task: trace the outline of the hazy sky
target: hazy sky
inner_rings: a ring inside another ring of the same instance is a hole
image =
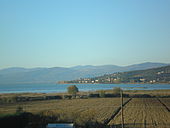
[[[124,65],[146,62],[159,62],[170,63],[170,0],[0,0],[0,68],[13,67],[47,67],[85,65],[103,65],[107,64]]]

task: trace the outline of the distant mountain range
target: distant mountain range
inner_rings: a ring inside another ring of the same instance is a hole
[[[148,63],[144,63],[127,66],[106,65],[100,66],[94,66],[90,65],[82,66],[78,66],[67,68],[62,67],[44,68],[26,68],[14,67],[0,70],[0,84],[19,84],[38,83],[55,83],[59,81],[75,80],[76,79],[83,78],[87,78],[100,76],[105,74],[109,74],[117,72],[123,72],[128,71],[141,70],[159,67],[166,66],[170,64],[160,63],[156,63],[146,62]]]

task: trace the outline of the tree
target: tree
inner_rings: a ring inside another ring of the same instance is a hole
[[[72,85],[67,88],[69,94],[73,94],[71,95],[76,96],[77,92],[79,92],[78,88],[74,85]]]

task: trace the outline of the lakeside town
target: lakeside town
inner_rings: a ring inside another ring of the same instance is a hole
[[[60,84],[74,83],[81,84],[96,84],[100,83],[111,84],[128,83],[140,83],[142,84],[147,83],[151,84],[160,83],[170,83],[170,66],[166,66],[164,67],[156,68],[144,70],[135,71],[123,72],[119,72],[111,74],[107,74],[102,76],[91,78],[81,78],[76,80],[66,81],[59,81]]]

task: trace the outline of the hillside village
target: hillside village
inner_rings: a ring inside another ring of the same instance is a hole
[[[76,80],[66,81],[61,81],[58,83],[71,83],[88,84],[103,83],[110,84],[108,83],[112,84],[125,83],[151,83],[149,84],[158,83],[170,83],[170,66],[166,66],[164,67],[156,68],[144,70],[133,71],[127,72],[119,72],[111,74],[107,74],[102,76],[91,78],[81,78]]]

